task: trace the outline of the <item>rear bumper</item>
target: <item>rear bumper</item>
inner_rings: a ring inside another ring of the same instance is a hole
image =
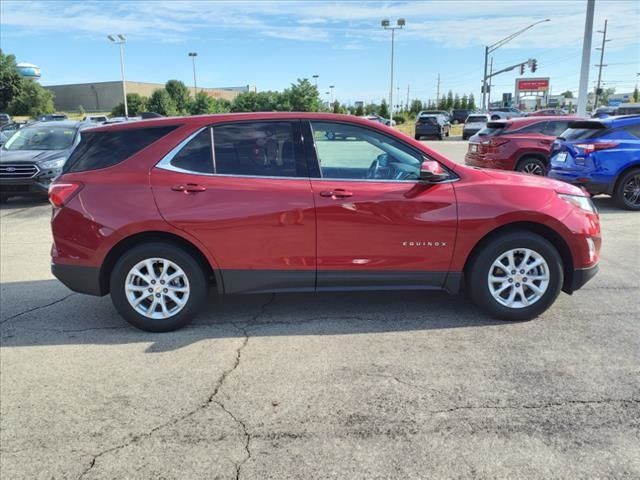
[[[52,274],[66,286],[75,292],[97,296],[102,296],[106,294],[106,289],[102,287],[100,280],[100,267],[90,267],[82,266],[51,263],[51,268]]]
[[[420,127],[416,126],[415,130],[415,134],[417,135],[428,136],[437,136],[442,134],[442,130],[440,128],[434,127]]]
[[[591,194],[597,194],[601,193],[612,194],[615,182],[603,182],[604,179],[595,179],[587,172],[566,170],[554,168],[552,163],[551,169],[548,172],[548,177],[557,180],[583,187]]]
[[[572,280],[569,285],[566,285],[564,291],[569,294],[574,293],[572,292],[579,290],[583,286],[596,275],[599,269],[599,265],[597,263],[591,267],[580,269],[574,269],[572,277]]]

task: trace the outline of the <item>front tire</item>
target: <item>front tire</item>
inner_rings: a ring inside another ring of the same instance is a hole
[[[517,231],[496,237],[475,253],[466,272],[466,287],[471,299],[480,309],[493,318],[509,321],[520,321],[532,319],[546,311],[554,302],[559,294],[564,280],[562,260],[556,248],[543,237],[529,232]]]
[[[640,210],[640,170],[636,169],[637,170],[632,170],[623,175],[617,183],[614,194],[614,198],[617,204],[622,208],[636,211]]]
[[[123,254],[113,268],[110,279],[110,291],[113,304],[124,319],[137,328],[151,332],[168,332],[182,327],[190,322],[200,311],[205,303],[208,291],[207,277],[199,264],[193,256],[181,248],[168,243],[156,242],[137,246]]]
[[[516,171],[533,175],[540,176],[544,176],[546,167],[544,163],[539,159],[535,157],[526,157],[519,161],[516,167]]]

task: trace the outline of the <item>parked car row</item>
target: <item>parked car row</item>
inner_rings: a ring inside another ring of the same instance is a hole
[[[592,194],[610,194],[623,209],[640,210],[640,114],[596,119],[585,119],[546,116],[521,118],[505,121],[489,121],[484,128],[470,138],[465,160],[467,165],[485,168],[512,170],[535,175],[545,175],[583,187]]]

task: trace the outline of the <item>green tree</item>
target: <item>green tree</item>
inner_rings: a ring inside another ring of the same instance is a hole
[[[357,116],[364,116],[365,113],[363,104],[360,102],[359,102],[355,110],[354,114]]]
[[[148,107],[148,98],[140,95],[136,93],[127,93],[127,102],[128,112],[129,116],[136,116],[143,112],[147,111]],[[125,112],[123,102],[121,102],[115,106],[111,112],[111,116],[124,116]]]
[[[609,96],[615,94],[615,88],[612,87],[610,88],[603,89],[601,95],[600,95],[598,100],[601,105],[607,105],[608,103]]]
[[[637,84],[633,92],[633,101],[635,102],[639,102],[640,100],[640,94]]]
[[[287,108],[292,111],[311,112],[319,111],[321,102],[317,87],[310,82],[306,79],[298,79],[296,84],[291,84],[291,87],[285,90],[282,95],[282,99]]]
[[[468,109],[468,96],[465,94],[464,94],[461,99],[460,104],[460,108],[463,109]]]
[[[422,101],[418,99],[413,99],[410,105],[410,109],[409,110],[411,114],[416,115],[423,109],[423,105]]]
[[[452,109],[454,100],[452,91],[450,90],[449,89],[446,99],[445,106],[445,110],[447,110],[447,111]]]
[[[389,117],[389,111],[387,102],[383,99],[381,102],[379,110],[377,113],[382,117],[386,119],[390,118]]]
[[[148,102],[148,110],[163,115],[170,116],[174,116],[178,114],[177,107],[173,99],[169,94],[166,89],[158,89],[153,92]]]
[[[437,104],[437,109],[440,110],[448,110],[447,105],[447,100],[444,96],[440,98]]]
[[[568,90],[560,94],[566,98],[574,98],[573,93],[571,90]]]
[[[178,113],[183,115],[188,113],[191,100],[191,95],[189,89],[182,81],[176,80],[168,80],[165,85],[165,89],[173,101],[177,109]]]
[[[35,81],[23,80],[20,92],[17,96],[12,99],[8,106],[9,112],[14,115],[28,115],[33,117],[48,113],[55,112],[53,100],[54,96],[52,92],[44,88]]]
[[[20,94],[23,85],[25,81],[21,77],[18,72],[15,57],[14,55],[5,55],[0,48],[0,111],[5,112],[9,110],[9,105],[14,98]]]
[[[262,92],[244,92],[240,94],[231,102],[230,109],[233,112],[246,112],[269,111],[286,111],[291,109],[286,98],[278,92],[270,91]]]
[[[453,100],[452,108],[455,109],[460,109],[461,107],[461,103],[459,95],[456,93]]]
[[[193,115],[217,113],[225,113],[230,111],[231,105],[229,101],[222,99],[216,99],[211,97],[204,92],[201,91],[196,94],[194,101],[190,104],[190,113]]]
[[[471,110],[476,110],[475,99],[473,93],[470,93],[468,99],[468,101],[467,108]]]
[[[364,110],[365,110],[365,114],[368,115],[375,113],[377,113],[380,109],[380,105],[379,105],[372,103],[368,103],[370,104],[366,104]]]

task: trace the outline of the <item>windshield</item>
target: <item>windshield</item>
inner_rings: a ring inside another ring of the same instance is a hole
[[[5,144],[3,149],[12,151],[25,150],[63,150],[71,147],[75,138],[76,128],[49,126],[38,126],[29,128],[19,129]]]
[[[470,123],[485,123],[488,121],[487,120],[486,116],[481,115],[479,116],[470,116],[467,118],[467,122]]]

